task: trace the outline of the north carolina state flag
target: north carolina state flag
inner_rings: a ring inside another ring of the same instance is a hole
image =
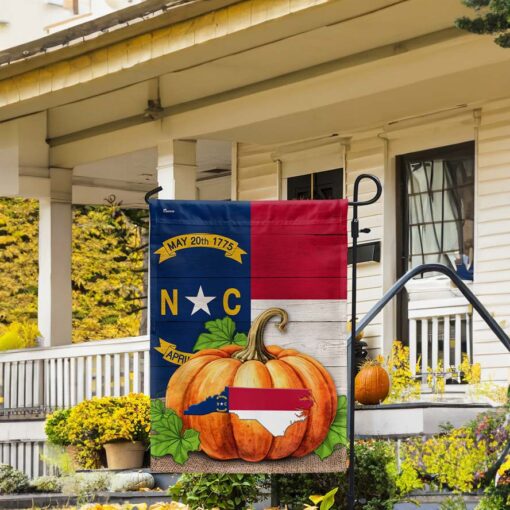
[[[151,220],[151,394],[153,398],[163,397],[169,377],[193,352],[200,334],[207,333],[204,323],[228,317],[234,321],[237,332],[247,333],[252,320],[261,312],[272,307],[284,308],[289,315],[289,324],[284,335],[270,325],[266,328],[266,344],[276,344],[308,353],[326,366],[334,378],[340,393],[345,393],[346,382],[343,368],[346,364],[345,345],[343,339],[347,290],[347,200],[231,202],[209,201],[173,201],[157,200],[150,204]]]
[[[227,202],[183,201],[151,201],[150,279],[151,395],[153,402],[151,465],[154,471],[165,472],[307,472],[339,472],[347,467],[342,439],[346,437],[346,376],[345,307],[347,292],[347,200],[324,201]]]

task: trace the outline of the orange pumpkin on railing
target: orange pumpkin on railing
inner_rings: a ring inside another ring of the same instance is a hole
[[[381,366],[379,362],[373,360],[369,360],[363,364],[355,379],[355,400],[364,405],[373,405],[381,403],[388,396],[390,385],[390,380],[387,371]]]
[[[168,383],[166,394],[166,406],[174,410],[183,420],[184,428],[191,428],[200,432],[201,449],[210,457],[223,460],[240,458],[247,461],[256,462],[265,459],[278,459],[290,456],[301,457],[315,450],[326,437],[336,414],[337,400],[335,385],[327,370],[315,359],[296,350],[264,345],[262,334],[265,326],[272,316],[280,316],[278,327],[282,332],[288,320],[286,311],[276,308],[271,308],[260,314],[255,320],[250,330],[246,348],[230,345],[217,349],[204,349],[196,354],[176,371]],[[313,401],[311,408],[303,411],[307,419],[291,424],[282,436],[274,436],[256,420],[240,420],[235,414],[218,412],[196,416],[184,415],[185,409],[223,391],[226,387],[310,389]]]

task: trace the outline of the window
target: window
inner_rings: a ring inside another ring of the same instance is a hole
[[[288,178],[287,185],[287,198],[290,200],[301,200],[314,199],[334,199],[342,197],[342,169],[330,170],[302,175]]]
[[[440,263],[455,269],[463,279],[472,279],[473,271],[474,231],[474,143],[466,143],[418,153],[404,155],[399,158],[400,180],[402,192],[401,203],[401,244],[405,266],[404,271],[424,263]]]

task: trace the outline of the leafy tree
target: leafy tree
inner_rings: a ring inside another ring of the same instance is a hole
[[[73,301],[73,341],[133,336],[145,331],[146,326],[141,322],[145,313],[147,231],[147,210],[123,210],[119,204],[109,203],[104,206],[82,206],[73,208],[72,283]],[[0,199],[0,303],[0,331],[13,322],[37,322],[38,259],[38,204],[36,200]]]
[[[74,208],[73,221],[73,245],[72,268],[73,302],[73,341],[138,335],[142,308],[144,261],[144,251],[141,247],[140,227],[134,224],[118,205],[95,207],[86,206]]]
[[[456,20],[456,26],[464,30],[477,34],[489,34],[496,35],[495,42],[500,46],[506,48],[510,47],[510,0],[461,0],[465,5],[475,10],[477,14],[476,18],[462,17]]]
[[[37,321],[38,256],[38,202],[34,200],[8,199],[1,198],[0,203],[0,304],[0,323],[5,325],[17,322]]]

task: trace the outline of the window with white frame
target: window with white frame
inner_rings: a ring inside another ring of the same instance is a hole
[[[474,227],[474,144],[470,142],[402,156],[399,158],[402,190],[401,205],[401,243],[404,254],[406,270],[424,263],[440,263],[455,269],[462,278],[469,280],[473,279]]]

